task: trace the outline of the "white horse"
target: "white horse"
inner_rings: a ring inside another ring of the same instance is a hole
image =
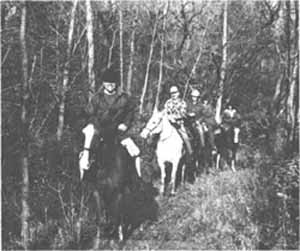
[[[159,138],[156,151],[157,159],[161,172],[161,182],[160,193],[163,194],[165,190],[165,181],[166,173],[165,166],[166,162],[170,162],[172,164],[171,183],[171,195],[175,194],[175,185],[177,171],[179,162],[183,154],[184,145],[183,141],[181,137],[175,128],[170,123],[164,111],[160,111],[154,110],[152,116],[148,122],[146,126],[141,133],[141,137],[145,139],[150,135],[159,134]],[[185,167],[183,165],[182,170],[182,177],[181,181],[183,182],[184,178]]]

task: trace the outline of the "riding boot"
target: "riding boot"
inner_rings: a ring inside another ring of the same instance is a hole
[[[193,153],[193,151],[190,139],[188,136],[188,135],[184,127],[181,127],[178,131],[180,135],[183,140],[186,147],[189,155],[192,155]]]
[[[215,153],[216,155],[216,149],[214,137],[213,131],[209,129],[207,132],[208,134],[208,138],[210,146],[211,146],[213,156]]]
[[[203,148],[205,145],[205,135],[204,135],[205,133],[203,128],[201,124],[199,124],[198,126],[197,124],[198,134],[199,132],[200,143]]]

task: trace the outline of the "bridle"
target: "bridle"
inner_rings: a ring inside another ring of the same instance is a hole
[[[162,120],[163,118],[163,116],[161,116],[159,120],[153,128],[151,129],[146,126],[143,130],[147,130],[148,131],[148,135],[149,134],[155,130]]]

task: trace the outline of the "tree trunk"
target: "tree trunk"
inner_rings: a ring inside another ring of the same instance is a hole
[[[140,100],[139,114],[141,115],[143,113],[143,109],[145,97],[147,89],[148,83],[149,73],[152,56],[155,42],[155,38],[157,27],[158,22],[158,18],[156,18],[156,19],[153,30],[152,34],[152,38],[150,48],[149,56],[146,69],[145,79],[143,88],[142,93]]]
[[[157,110],[158,110],[159,104],[159,99],[161,88],[162,83],[163,67],[164,49],[164,40],[165,36],[166,20],[167,19],[166,17],[169,3],[167,2],[165,5],[164,11],[163,14],[163,26],[161,43],[160,58],[159,76],[157,90],[156,96],[154,109]]]
[[[130,94],[131,94],[132,77],[133,67],[133,59],[135,51],[134,46],[135,48],[135,36],[137,20],[138,10],[136,10],[136,17],[135,17],[133,30],[131,35],[130,52],[130,59],[128,72],[127,81],[127,93]]]
[[[123,71],[123,15],[122,10],[121,3],[120,1],[119,12],[119,30],[120,54],[119,53],[120,59],[120,88],[123,92],[124,88]]]
[[[58,121],[57,134],[57,140],[60,141],[62,137],[64,124],[64,120],[65,104],[66,95],[69,79],[70,62],[71,58],[71,54],[74,26],[75,17],[75,13],[78,1],[79,0],[75,0],[75,1],[72,8],[71,14],[69,31],[68,38],[67,58],[66,61],[64,68],[63,77],[63,82],[59,92],[60,98],[61,96],[59,107]]]
[[[23,246],[26,251],[28,248],[29,236],[28,221],[30,213],[30,210],[28,202],[29,194],[29,173],[28,158],[29,154],[28,143],[28,114],[27,107],[29,98],[28,81],[28,60],[26,40],[26,3],[24,3],[22,7],[21,19],[20,32],[20,39],[22,55],[22,63],[23,79],[21,109],[21,123],[22,131],[21,140],[22,144],[21,157],[22,179],[22,195],[21,200],[22,204],[21,219],[21,237]]]
[[[296,3],[295,6],[296,14],[294,30],[295,34],[294,46],[294,52],[295,52],[297,56],[295,58],[291,75],[289,78],[289,90],[286,102],[287,108],[287,121],[290,126],[289,125],[288,139],[289,143],[290,143],[294,142],[296,135],[295,130],[296,132],[296,126],[297,122],[296,115],[297,117],[296,99],[297,97],[296,92],[297,82],[299,75],[299,49],[298,45],[299,33],[298,34],[299,18],[298,7]],[[287,11],[288,11],[290,11],[290,6],[287,2]],[[288,15],[287,19],[289,19],[289,15],[290,13],[288,12],[287,15]],[[288,37],[291,33],[287,33]],[[290,65],[290,62],[288,62],[288,65]],[[288,24],[290,23],[287,20]],[[290,54],[288,51],[288,55]],[[290,57],[288,57],[289,61]]]
[[[115,41],[116,33],[118,31],[114,31],[113,34],[111,46],[110,45],[108,59],[107,68],[110,68],[112,64],[112,55]]]
[[[221,122],[221,111],[222,103],[224,88],[225,77],[226,73],[227,57],[227,27],[228,21],[227,23],[228,7],[228,0],[225,0],[224,4],[223,19],[223,27],[222,46],[222,59],[220,76],[219,91],[219,95],[216,106],[216,114],[215,119],[218,124],[222,123]]]
[[[296,108],[295,103],[296,91],[296,87],[297,77],[299,70],[298,61],[296,58],[292,74],[292,77],[289,89],[289,94],[287,98],[287,119],[288,123],[290,126],[288,134],[289,136],[288,140],[289,142],[293,142],[295,134],[294,136],[294,134],[296,123]]]
[[[183,98],[184,100],[186,96],[188,91],[189,85],[191,79],[195,73],[196,69],[201,57],[202,53],[203,46],[202,46],[203,44],[207,29],[208,28],[205,28],[201,43],[200,42],[200,46],[197,58],[193,66],[189,76],[186,82],[185,86],[184,95],[183,93]],[[208,20],[207,25],[209,22]],[[208,27],[208,25],[205,26]]]
[[[90,102],[95,92],[95,81],[94,62],[94,48],[93,29],[93,13],[90,0],[86,0],[86,13],[87,31],[88,51],[88,69],[89,89],[89,102]]]

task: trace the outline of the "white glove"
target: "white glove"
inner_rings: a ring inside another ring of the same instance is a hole
[[[126,131],[128,127],[123,123],[121,123],[120,125],[119,123],[118,130],[122,131]]]

